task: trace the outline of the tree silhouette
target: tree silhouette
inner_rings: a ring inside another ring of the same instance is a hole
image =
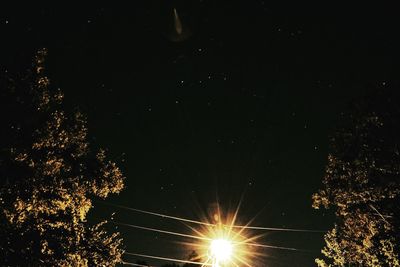
[[[162,267],[180,267],[180,265],[173,263],[168,264],[162,265]]]
[[[328,157],[328,162],[322,188],[318,193],[313,196],[313,208],[333,208],[336,212],[336,225],[325,236],[326,245],[322,251],[326,258],[316,260],[318,266],[400,266],[400,225],[399,221],[400,185],[400,99],[397,93],[387,90],[381,90],[355,104],[351,112],[343,114],[342,118],[344,122],[331,141],[331,151]]]
[[[186,267],[197,267],[201,266],[201,264],[187,263],[181,265],[174,263],[170,263],[162,265],[162,267],[181,267],[179,266]],[[188,257],[187,258],[188,261],[201,263],[199,255],[195,252],[197,251],[191,251]]]
[[[199,262],[200,264],[200,260],[199,256],[196,251],[191,251],[191,252],[188,257],[188,260],[194,262]],[[196,267],[200,266],[198,264],[190,263],[186,263],[182,266],[185,267]]]
[[[118,233],[108,234],[104,228],[105,221],[91,226],[86,220],[86,216],[91,206],[91,198],[96,197],[105,198],[111,193],[118,193],[123,187],[123,176],[116,164],[108,160],[104,150],[94,151],[88,142],[85,116],[78,111],[70,116],[63,110],[63,95],[60,90],[53,90],[50,86],[49,80],[44,74],[44,61],[47,50],[40,50],[35,58],[33,71],[17,79],[2,79],[0,97],[0,124],[2,128],[0,146],[0,266],[113,266],[122,259],[121,240]]]

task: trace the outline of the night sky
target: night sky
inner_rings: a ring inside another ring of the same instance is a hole
[[[238,219],[238,224],[244,224],[258,215],[251,225],[320,230],[332,228],[334,218],[331,213],[311,209],[311,195],[321,186],[328,150],[328,142],[342,113],[351,102],[367,93],[372,88],[384,87],[398,82],[399,59],[398,10],[391,6],[365,4],[357,6],[325,4],[271,5],[268,1],[180,0],[147,1],[133,1],[130,5],[103,6],[93,5],[28,6],[2,7],[0,13],[0,64],[2,72],[20,73],[29,68],[34,52],[41,47],[49,48],[47,72],[54,86],[64,91],[68,108],[78,107],[88,115],[90,136],[94,144],[105,147],[122,168],[127,178],[125,191],[105,202],[194,219],[202,219],[201,214],[209,214],[218,199],[223,211],[233,210],[243,196]],[[316,233],[267,232],[260,243],[311,250],[311,252],[299,252],[264,249],[261,261],[268,266],[311,266],[323,245],[323,235]],[[186,239],[120,226],[126,251],[183,259],[190,253],[190,249],[175,242]],[[189,229],[174,221],[147,216],[95,202],[91,220],[110,217],[113,212],[115,221],[189,233]],[[174,40],[174,7],[181,18],[184,40]],[[133,262],[138,258],[126,255],[125,260]],[[162,262],[146,260],[156,265]]]

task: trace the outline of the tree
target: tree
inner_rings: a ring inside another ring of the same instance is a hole
[[[44,74],[44,61],[47,50],[40,50],[35,58],[33,71],[18,79],[2,79],[0,97],[0,121],[2,130],[0,145],[0,266],[113,266],[122,259],[121,239],[118,233],[108,234],[104,227],[105,221],[91,226],[86,220],[86,215],[92,206],[91,199],[95,197],[106,198],[109,194],[120,192],[123,188],[123,175],[114,162],[108,160],[104,150],[95,151],[88,142],[86,120],[85,116],[77,110],[71,117],[63,109],[63,95],[60,90],[53,90],[50,86],[49,80]]]
[[[197,267],[202,265],[201,261],[200,260],[200,256],[195,252],[197,251],[191,251],[188,257],[187,256],[187,261],[194,262],[192,263],[185,263],[182,265],[180,265],[176,263],[170,263],[162,265],[162,267],[181,267],[179,266],[186,267]],[[199,264],[196,264],[197,263]]]
[[[313,196],[313,208],[333,208],[336,212],[336,224],[325,236],[326,244],[322,251],[326,259],[315,259],[319,267],[332,266],[400,266],[400,225],[399,220],[400,182],[400,110],[398,94],[388,90],[381,90],[355,104],[351,111],[343,114],[342,118],[344,122],[331,140],[331,151],[329,155],[322,189]]]
[[[174,263],[171,263],[167,264],[161,266],[163,267],[180,267],[180,265]]]
[[[191,251],[191,252],[188,257],[188,261],[195,262],[201,263],[200,262],[200,257],[197,253],[196,251]],[[185,267],[195,267],[200,265],[193,263],[192,263],[186,263],[182,266]]]

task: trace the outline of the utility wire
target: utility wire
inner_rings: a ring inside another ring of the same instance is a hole
[[[155,256],[151,255],[141,254],[129,252],[125,252],[125,254],[133,256],[141,257],[146,258],[156,259],[161,260],[173,262],[184,263],[200,265],[208,266],[212,266],[212,264],[206,264],[204,263],[187,260],[178,259],[165,257]]]
[[[186,237],[203,240],[210,241],[213,239],[203,237],[175,232],[152,228],[146,227],[130,224],[116,222],[112,222],[115,224],[133,228],[139,229],[156,232],[172,235]],[[258,247],[274,249],[293,251],[304,252],[312,252],[308,250],[307,250],[289,247],[286,247],[278,246],[263,244],[243,241],[241,242],[231,242],[234,244],[251,246]]]
[[[125,261],[120,262],[124,265],[134,266],[141,267],[154,267],[150,265],[145,265],[141,264],[128,262],[126,261]]]
[[[260,230],[275,231],[294,232],[301,232],[318,233],[325,233],[328,231],[318,230],[303,229],[285,228],[281,228],[254,226],[236,225],[231,226],[234,228],[241,228],[255,230]]]
[[[111,206],[123,209],[128,210],[134,211],[139,213],[151,215],[160,217],[165,218],[181,221],[191,223],[203,225],[214,227],[216,225],[214,224],[209,223],[193,220],[180,217],[172,216],[164,214],[148,211],[120,205],[114,204],[109,203],[104,201],[99,201],[99,202],[109,206]]]
[[[208,223],[194,220],[181,217],[173,216],[168,215],[149,211],[138,209],[121,205],[114,204],[102,201],[100,202],[106,205],[115,207],[140,213],[145,214],[156,216],[158,217],[171,219],[179,221],[208,226],[213,227],[219,226],[216,224]],[[226,227],[245,229],[256,230],[274,231],[291,232],[297,232],[320,233],[325,233],[328,231],[317,230],[301,229],[287,228],[267,227],[257,226],[235,225],[230,226],[224,225]]]
[[[117,222],[112,221],[113,224],[129,227],[139,229],[156,232],[172,235],[180,236],[185,237],[202,240],[211,241],[211,240],[212,239],[203,237],[192,235],[179,233],[177,232],[168,231],[159,229],[146,227],[132,224]]]

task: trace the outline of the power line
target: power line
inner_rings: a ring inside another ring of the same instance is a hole
[[[125,261],[120,262],[124,265],[134,266],[141,267],[154,267],[150,265],[145,265],[141,264],[128,262],[126,261]]]
[[[102,203],[107,205],[112,206],[119,208],[133,211],[145,214],[171,219],[185,222],[203,225],[214,227],[216,225],[214,224],[209,223],[193,220],[180,217],[172,216],[164,214],[148,211],[120,205],[108,203],[109,202],[99,201]]]
[[[107,202],[101,201],[101,203],[123,209],[128,210],[134,211],[140,213],[156,216],[158,217],[171,219],[179,221],[208,226],[212,227],[216,227],[217,225],[216,224],[208,223],[190,219],[158,213],[134,208],[121,205],[113,204]],[[245,229],[256,230],[274,231],[291,232],[297,232],[320,233],[326,233],[327,231],[318,230],[300,229],[288,228],[266,227],[258,226],[236,225],[229,226],[227,225],[223,225],[226,227]]]
[[[129,252],[125,252],[125,254],[133,256],[141,257],[146,258],[162,260],[167,261],[182,263],[194,264],[204,266],[212,266],[212,264],[209,264],[198,262],[187,260],[178,259],[165,257],[155,256],[151,255],[141,254]]]
[[[237,243],[251,246],[258,247],[274,249],[285,250],[301,252],[314,252],[310,250],[309,250],[294,248],[290,247],[286,247],[270,245],[256,243],[238,242]]]
[[[254,226],[236,225],[231,226],[234,228],[238,228],[255,230],[259,230],[276,231],[295,232],[301,232],[318,233],[325,233],[328,231],[316,230],[302,229],[286,228],[282,228],[266,227]]]
[[[210,241],[213,239],[204,237],[186,234],[158,229],[140,226],[132,224],[129,224],[117,222],[112,222],[115,224],[129,227],[139,229],[156,232],[172,235],[191,238],[196,239]],[[301,249],[295,248],[270,245],[257,243],[253,243],[244,241],[240,242],[231,242],[234,244],[244,245],[258,247],[274,249],[293,251],[304,252],[310,252],[312,251]]]
[[[137,225],[124,223],[118,222],[111,222],[117,225],[120,225],[134,228],[139,229],[156,232],[172,235],[174,235],[184,237],[209,241],[212,239],[203,237],[192,235],[179,233],[177,232],[169,231],[153,228],[146,227]]]

